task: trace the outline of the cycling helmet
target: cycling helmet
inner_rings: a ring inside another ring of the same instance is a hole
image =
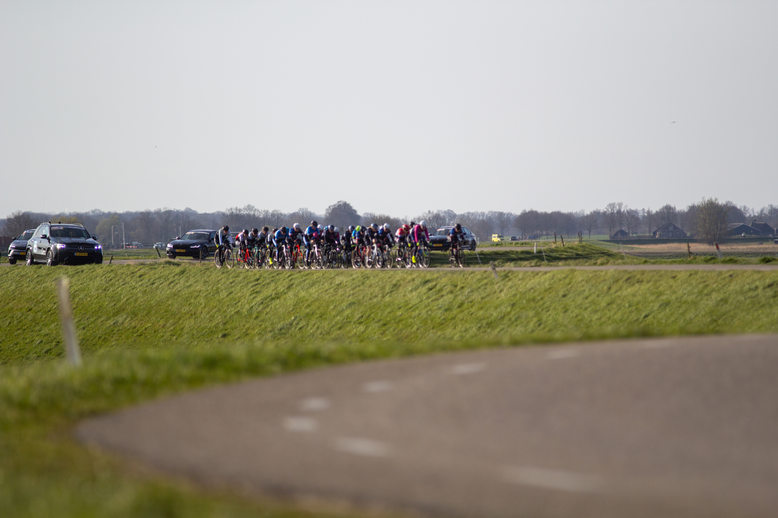
[[[336,231],[335,230],[335,229],[334,225],[330,224],[328,228],[330,232]]]
[[[415,226],[415,222],[413,221],[410,222],[410,227],[414,227]]]
[[[244,228],[242,231],[243,234],[247,234],[249,233],[248,229]]]
[[[427,224],[426,226],[426,221],[424,220],[422,220],[419,224],[421,227],[426,228]]]
[[[458,222],[455,226],[455,227],[457,231],[461,231],[461,224],[459,223]]]
[[[378,225],[376,223],[372,223],[371,226],[374,230],[378,230]]]
[[[357,231],[355,232],[361,232],[362,228],[360,225],[358,225],[355,230]]]
[[[348,231],[351,232],[354,230],[354,226],[352,225],[351,224],[348,228]]]
[[[384,230],[390,230],[390,225],[387,223],[386,222],[383,226]]]
[[[224,229],[227,232],[229,232],[229,227],[230,226],[226,225],[225,224]]]
[[[334,230],[335,233],[339,233],[340,232],[338,227],[335,227]]]
[[[259,232],[258,228],[253,228],[252,231],[252,233],[256,233],[255,234]]]
[[[315,228],[319,226],[318,225],[317,221],[313,220],[312,222],[311,220],[311,226]]]
[[[402,228],[406,231],[406,232],[410,230],[410,226],[408,224],[404,224]]]
[[[269,231],[269,227],[265,226],[264,225],[263,230],[264,232],[268,232]]]
[[[282,232],[287,232],[288,230],[289,229],[285,226],[282,226],[281,229]]]
[[[319,224],[318,229],[320,232],[323,231],[323,227],[324,228],[321,224],[320,226]]]
[[[300,230],[300,224],[298,223],[294,223],[293,228],[296,230]]]

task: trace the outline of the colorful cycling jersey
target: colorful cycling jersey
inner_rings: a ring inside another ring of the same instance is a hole
[[[273,242],[276,247],[280,246],[289,236],[288,232],[289,231],[285,232],[281,229],[279,229],[274,235]]]
[[[240,233],[236,236],[235,240],[235,244],[240,246],[241,247],[249,246],[248,245],[248,238],[246,234]]]
[[[382,227],[378,231],[377,235],[378,235],[379,242],[390,245],[394,244],[394,237],[390,230],[389,232]]]
[[[255,237],[256,243],[257,245],[266,244],[268,236],[267,235],[264,231],[262,231]]]
[[[229,232],[224,229],[224,227],[222,227],[217,233],[217,235],[216,240],[218,245],[224,245],[222,244],[230,245]]]
[[[377,233],[372,227],[368,227],[365,231],[364,238],[365,243],[369,246],[371,246],[373,242],[373,239],[377,238]]]
[[[418,224],[413,227],[412,232],[412,238],[415,243],[418,243],[422,239],[429,241],[429,235],[426,227],[422,227]]]
[[[341,240],[342,244],[345,249],[349,250],[352,248],[353,244],[353,238],[352,234],[347,231],[343,235]]]
[[[289,234],[288,236],[291,241],[294,241],[298,239],[303,237],[303,233],[302,230],[297,230],[293,228],[289,230]]]
[[[399,239],[406,236],[406,234],[405,230],[402,226],[398,228],[395,233],[396,238]]]
[[[305,236],[307,237],[311,236],[311,237],[317,234],[318,234],[318,227],[315,227],[311,225],[306,228],[305,232]]]
[[[324,230],[323,237],[325,243],[332,245],[336,244],[337,242],[335,233],[327,228],[327,229]]]
[[[464,233],[461,231],[457,231],[455,227],[452,227],[452,228],[449,233],[450,238],[452,243],[456,244],[457,243],[464,241]]]

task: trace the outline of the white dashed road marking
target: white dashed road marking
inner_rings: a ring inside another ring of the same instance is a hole
[[[553,350],[548,353],[547,358],[552,360],[559,359],[565,359],[574,357],[579,356],[580,353],[576,350],[568,348],[562,349]]]
[[[476,373],[484,371],[487,367],[485,363],[468,363],[466,364],[461,364],[453,366],[451,370],[452,373],[458,375],[463,375]]]
[[[373,457],[388,457],[391,453],[391,448],[388,444],[378,441],[362,438],[355,438],[341,437],[335,439],[335,448],[340,451],[357,455]]]
[[[300,407],[302,411],[319,411],[324,410],[330,407],[330,402],[328,398],[322,397],[312,397],[304,399],[301,403]]]
[[[295,416],[297,417],[288,417],[284,418],[283,423],[284,428],[288,431],[295,432],[316,432],[319,427],[318,423],[316,420],[309,417]]]
[[[576,492],[601,492],[603,485],[602,481],[598,476],[564,471],[530,467],[505,467],[502,473],[503,479],[508,482],[556,490]]]
[[[363,391],[369,393],[376,393],[383,392],[393,389],[393,384],[388,381],[374,381],[363,384]]]

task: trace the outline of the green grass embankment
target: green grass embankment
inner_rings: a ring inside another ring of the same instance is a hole
[[[70,439],[69,428],[84,417],[164,395],[206,385],[315,366],[368,359],[484,346],[571,339],[695,333],[778,332],[778,272],[638,271],[501,271],[496,281],[490,271],[372,271],[252,272],[196,267],[168,262],[150,265],[12,268],[0,271],[0,293],[6,302],[0,312],[0,504],[4,517],[131,517],[301,516],[305,513],[263,501],[259,503],[132,469],[112,457],[78,446]],[[85,366],[74,370],[64,365],[54,283],[60,275],[68,275]]]

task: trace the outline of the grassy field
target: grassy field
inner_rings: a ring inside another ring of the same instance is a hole
[[[0,313],[0,507],[3,516],[165,516],[306,516],[305,512],[282,505],[198,488],[184,481],[166,479],[73,443],[68,431],[80,418],[142,401],[210,384],[336,363],[487,346],[501,347],[569,340],[704,333],[778,332],[778,272],[638,271],[501,271],[496,281],[490,271],[353,271],[251,272],[194,266],[180,262],[161,262],[147,265],[11,268],[0,269],[0,294],[6,303]],[[75,370],[64,363],[54,284],[60,275],[68,275],[84,366]],[[490,260],[512,262],[510,256],[493,256]]]

